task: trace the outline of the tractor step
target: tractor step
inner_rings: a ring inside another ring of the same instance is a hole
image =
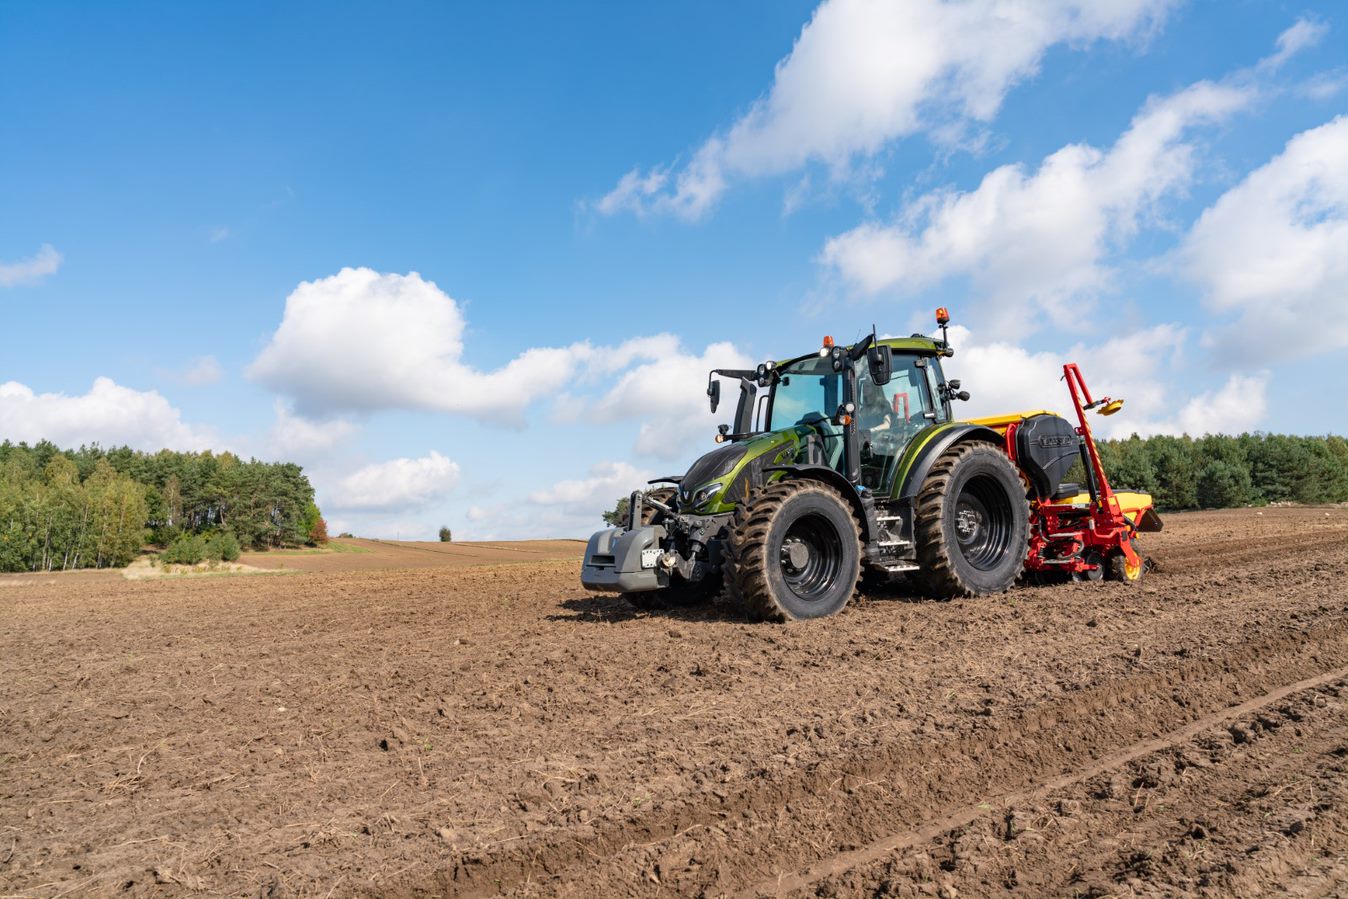
[[[900,562],[892,565],[884,565],[878,566],[883,570],[891,574],[915,571],[921,569],[918,564],[911,562]]]

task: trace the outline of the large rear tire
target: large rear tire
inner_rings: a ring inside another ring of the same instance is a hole
[[[1022,573],[1028,547],[1029,509],[1024,483],[1011,460],[1000,448],[984,442],[958,444],[938,458],[921,487],[914,505],[915,532],[919,567],[918,582],[924,591],[939,598],[964,597],[1006,592]]]
[[[858,524],[844,498],[825,485],[803,480],[773,482],[755,495],[737,516],[728,543],[726,577],[734,595],[751,619],[781,621],[823,617],[838,613],[854,595],[861,571],[861,548]]]

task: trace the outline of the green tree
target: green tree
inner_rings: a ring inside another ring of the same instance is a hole
[[[1197,483],[1197,497],[1200,507],[1210,509],[1235,507],[1247,503],[1252,493],[1252,484],[1248,469],[1235,463],[1218,458],[1207,462],[1200,471]]]
[[[447,543],[452,541],[452,530],[447,526],[441,526],[438,533],[439,541]]]
[[[1197,487],[1198,467],[1191,438],[1186,437],[1156,436],[1147,441],[1149,454],[1156,473],[1156,489],[1154,495],[1158,508],[1171,510],[1197,509],[1198,503]]]
[[[611,527],[622,527],[628,523],[630,506],[630,496],[624,495],[618,499],[613,510],[602,512],[602,520]]]
[[[1146,443],[1135,434],[1125,440],[1105,441],[1098,444],[1102,464],[1111,485],[1116,489],[1134,490],[1154,494],[1157,489],[1157,473]]]
[[[183,534],[206,534],[227,528],[239,541],[254,547],[298,545],[314,538],[314,522],[322,519],[313,501],[313,488],[298,465],[243,460],[231,454],[161,452],[149,454],[122,447],[105,449],[93,443],[67,452],[46,441],[33,445],[0,441],[0,570],[38,570],[127,564],[148,537],[161,546],[170,546]]]

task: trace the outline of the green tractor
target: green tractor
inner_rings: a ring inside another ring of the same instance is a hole
[[[806,619],[836,614],[851,599],[862,577],[911,576],[925,594],[946,598],[1003,592],[1014,584],[1029,560],[1033,568],[1093,578],[1138,558],[1130,546],[1134,525],[1109,490],[1083,418],[1080,430],[1052,413],[1035,412],[978,421],[957,421],[951,405],[970,396],[942,372],[942,360],[953,355],[944,331],[950,318],[943,308],[937,314],[943,337],[867,338],[851,346],[838,346],[828,337],[816,352],[746,370],[712,370],[707,391],[713,413],[719,407],[722,379],[732,379],[740,387],[733,427],[720,425],[716,449],[697,459],[685,474],[651,481],[664,486],[631,495],[627,525],[598,532],[588,541],[581,581],[588,589],[621,593],[639,609],[689,605],[724,594],[754,618],[764,620]],[[1077,461],[1092,462],[1089,494],[1061,481]],[[1060,532],[1031,536],[1031,502],[1038,521],[1052,521]],[[1022,447],[1015,461],[1017,429]]]
[[[925,590],[940,596],[972,595],[1007,590],[1021,572],[1028,535],[1026,491],[1017,468],[999,447],[1001,437],[988,427],[954,421],[951,402],[969,397],[943,375],[941,360],[954,354],[947,341],[923,337],[877,340],[874,334],[852,346],[837,346],[827,337],[818,351],[751,370],[713,370],[707,388],[713,412],[719,407],[722,377],[735,380],[740,388],[733,429],[722,424],[716,438],[720,446],[697,460],[684,475],[654,481],[671,485],[631,495],[628,526],[598,532],[588,542],[581,582],[589,589],[622,592],[639,607],[690,604],[726,591],[742,603],[752,617],[773,620],[810,618],[836,614],[851,599],[864,570],[882,576],[917,574]]]

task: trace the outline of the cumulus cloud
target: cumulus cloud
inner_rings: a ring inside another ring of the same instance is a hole
[[[642,488],[653,475],[626,462],[599,462],[590,468],[587,478],[561,481],[549,487],[531,492],[528,498],[534,504],[545,506],[563,506],[575,511],[593,512],[597,520],[598,513],[611,507],[617,497],[628,494],[635,489]]]
[[[738,396],[733,385],[727,384],[721,407],[715,416],[710,411],[706,390],[708,372],[714,368],[751,368],[754,364],[744,352],[728,342],[713,343],[700,355],[682,351],[673,339],[670,344],[649,355],[648,360],[623,372],[607,391],[581,413],[599,422],[642,420],[634,448],[638,453],[666,460],[687,457],[691,445],[706,444],[714,433],[717,422],[730,422]]]
[[[343,418],[320,420],[311,419],[295,414],[284,401],[278,399],[274,404],[275,420],[268,433],[267,444],[277,456],[288,459],[307,460],[324,455],[336,446],[354,435],[359,429],[355,423]]]
[[[342,510],[377,511],[413,510],[423,508],[447,494],[457,485],[460,477],[460,465],[432,450],[427,456],[419,458],[400,458],[365,466],[341,478],[333,488],[325,492],[324,501],[333,508]]]
[[[461,413],[493,423],[523,425],[527,406],[544,397],[552,401],[554,420],[571,423],[587,416],[602,422],[645,419],[637,441],[638,452],[667,457],[681,453],[683,438],[700,429],[710,432],[716,421],[706,408],[705,385],[708,370],[714,367],[745,367],[750,360],[730,343],[715,343],[700,354],[684,351],[678,338],[669,334],[634,337],[614,346],[595,347],[583,341],[563,348],[529,348],[502,368],[484,373],[463,362],[465,321],[460,306],[437,286],[415,274],[401,275],[347,268],[334,276],[303,283],[288,297],[282,323],[248,371],[248,375],[291,399],[279,424],[303,444],[347,434],[342,413],[408,408]],[[598,383],[607,388],[596,398],[583,395]],[[326,420],[325,433],[315,433],[312,423]]]
[[[463,362],[465,320],[458,303],[432,283],[416,274],[382,274],[367,268],[344,268],[336,275],[300,284],[287,298],[282,323],[247,372],[249,377],[293,399],[298,412],[317,417],[338,413],[400,407],[460,413],[499,423],[523,424],[523,410],[537,398],[554,393],[568,381],[589,348],[531,348],[496,370],[480,371]]]
[[[1174,2],[1170,0],[906,0],[828,0],[818,7],[788,56],[777,64],[772,87],[725,132],[709,138],[682,167],[629,172],[594,206],[600,213],[661,211],[694,219],[706,214],[734,179],[785,174],[817,161],[840,172],[894,140],[922,131],[956,131],[960,122],[987,122],[995,116],[1008,90],[1036,72],[1046,50],[1059,43],[1080,46],[1099,40],[1132,39],[1156,27]]]
[[[1207,307],[1218,315],[1235,315],[1234,323],[1214,331],[1208,339],[1224,356],[1235,359],[1254,351],[1267,358],[1348,347],[1348,164],[1348,117],[1343,116],[1293,137],[1279,154],[1220,197],[1195,223],[1178,254],[1182,271],[1204,289]]]
[[[125,445],[148,451],[163,449],[188,450],[220,449],[220,441],[209,430],[200,430],[184,423],[180,412],[156,391],[139,391],[119,385],[107,377],[96,378],[88,393],[72,396],[59,393],[36,393],[28,386],[12,381],[0,384],[0,434],[13,441],[35,442],[46,439],[65,447],[96,443],[106,446]]]
[[[1061,378],[1063,364],[1078,361],[1093,395],[1126,399],[1124,410],[1112,417],[1092,417],[1092,427],[1100,437],[1159,434],[1237,433],[1258,427],[1267,412],[1267,373],[1257,369],[1231,375],[1220,389],[1192,394],[1184,389],[1183,371],[1189,333],[1178,325],[1164,324],[1112,338],[1098,344],[1077,344],[1063,350],[1035,352],[1005,340],[984,341],[960,325],[951,329],[951,338],[959,352],[943,365],[948,377],[959,378],[972,399],[956,407],[960,418],[994,415],[1044,408],[1071,418],[1070,396]]]
[[[38,283],[58,270],[63,260],[62,256],[51,244],[43,244],[34,256],[11,263],[0,262],[0,287],[8,287]]]
[[[1196,125],[1218,121],[1251,101],[1253,89],[1201,82],[1171,96],[1150,101],[1108,152],[1085,145],[1069,145],[1048,156],[1032,174],[1016,163],[991,171],[972,192],[938,191],[911,202],[889,223],[867,223],[826,241],[820,261],[857,293],[872,295],[887,291],[912,294],[955,277],[970,277],[975,294],[984,298],[983,319],[1013,340],[1030,331],[1045,317],[1059,327],[1079,322],[1083,302],[1107,289],[1112,276],[1104,260],[1109,250],[1131,237],[1163,197],[1182,191],[1193,179],[1196,148],[1182,139]]]

